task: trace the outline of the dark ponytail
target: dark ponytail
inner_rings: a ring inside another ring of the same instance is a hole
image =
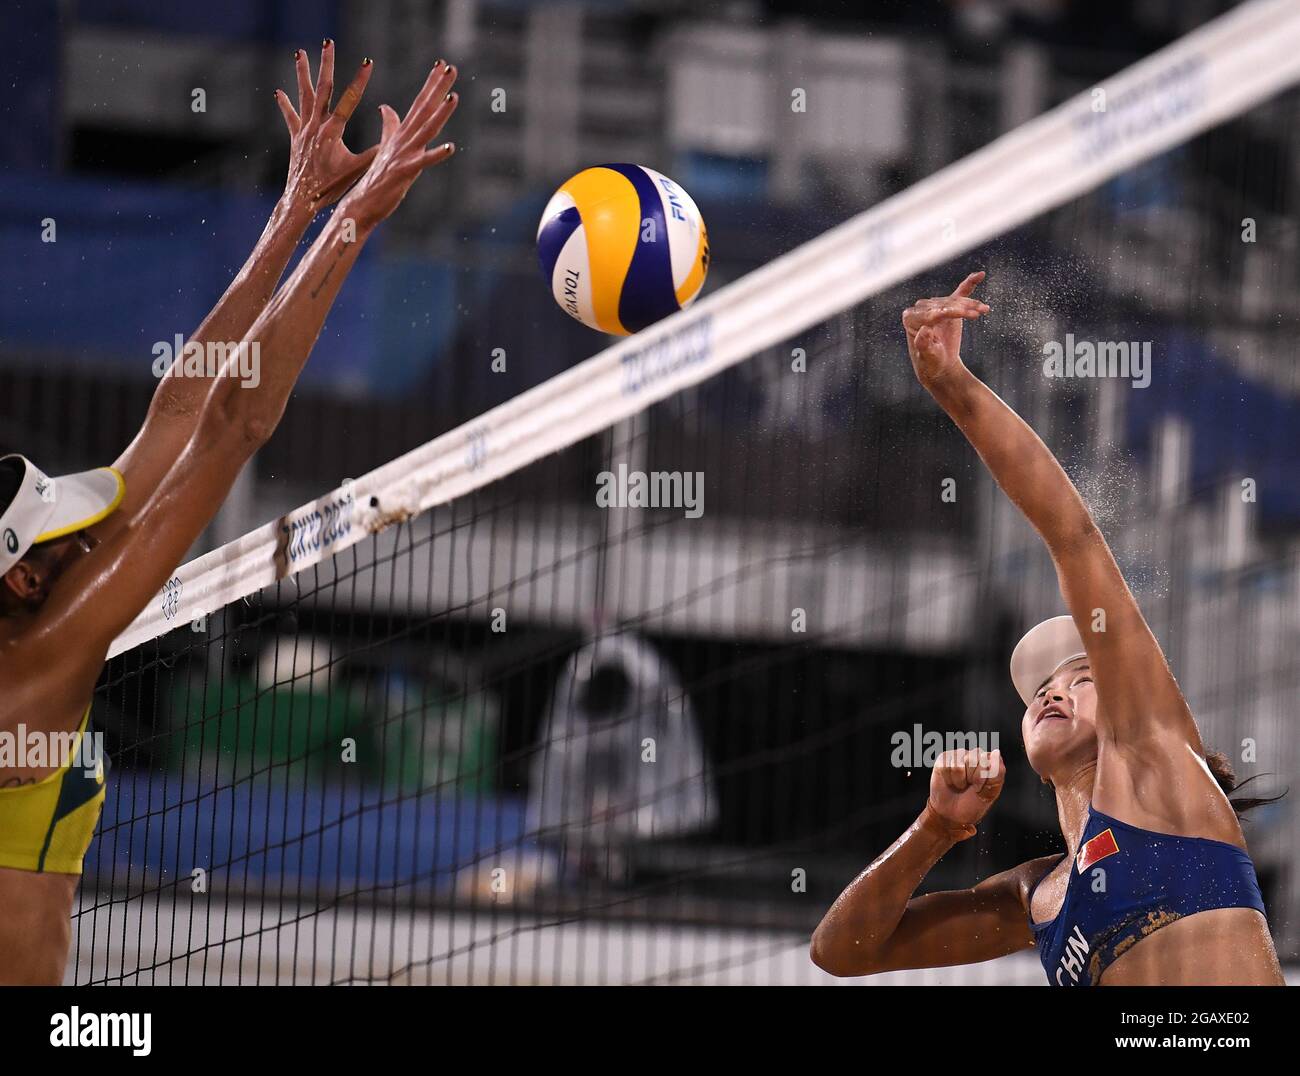
[[[1285,796],[1286,792],[1270,797],[1251,797],[1231,799],[1233,793],[1263,775],[1258,775],[1239,782],[1228,756],[1219,751],[1206,751],[1206,762],[1211,772],[1225,795],[1229,796],[1231,805],[1239,818],[1246,812],[1261,805],[1278,801]]]

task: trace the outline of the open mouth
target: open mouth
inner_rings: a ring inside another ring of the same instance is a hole
[[[1054,706],[1049,706],[1040,712],[1035,722],[1035,727],[1044,720],[1055,718],[1064,720],[1068,720],[1068,715],[1058,707]]]

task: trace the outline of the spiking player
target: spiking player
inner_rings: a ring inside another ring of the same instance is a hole
[[[110,645],[156,595],[218,510],[243,466],[273,433],[334,300],[368,236],[394,211],[420,173],[452,156],[452,143],[426,150],[457,106],[454,66],[438,61],[404,119],[383,104],[381,142],[360,154],[350,153],[341,137],[372,73],[368,59],[332,109],[334,45],[325,41],[315,86],[305,53],[295,53],[299,93],[297,111],[282,91],[275,94],[292,138],[287,187],[248,262],[193,336],[190,343],[256,341],[262,366],[256,387],[246,387],[231,361],[217,376],[193,377],[178,355],[156,392],[141,431],[114,466],[50,480],[22,455],[0,459],[0,731],[56,741],[60,734],[78,744],[60,758],[25,757],[26,765],[0,765],[0,984],[59,984],[70,945],[70,914],[82,866],[105,796],[103,767],[86,766],[80,745],[88,739],[92,693]],[[290,257],[316,212],[343,197],[330,221],[279,292],[272,295]]]
[[[1245,847],[1238,814],[1263,800],[1228,800],[1238,783],[1225,756],[1205,751],[1196,721],[1085,503],[1052,454],[1032,430],[961,362],[962,321],[979,319],[991,309],[971,295],[985,274],[969,275],[950,296],[920,300],[902,315],[909,353],[919,380],[967,437],[999,484],[1047,544],[1070,615],[1046,620],[1027,633],[1011,655],[1011,677],[1026,707],[1020,726],[1030,766],[1054,791],[1066,854],[1033,860],[963,890],[912,896],[929,869],[956,843],[969,838],[1001,792],[1006,771],[999,752],[955,751],[943,754],[933,769],[928,802],[914,824],[842,893],[813,935],[812,960],[839,976],[975,963],[1036,946],[1051,985],[1284,985],[1253,865]]]

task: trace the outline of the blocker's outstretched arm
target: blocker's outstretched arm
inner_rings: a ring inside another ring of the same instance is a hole
[[[1200,755],[1204,753],[1197,726],[1164,657],[1085,502],[1054,456],[1028,425],[962,363],[960,352],[963,322],[987,316],[991,307],[972,296],[985,273],[971,273],[949,296],[920,300],[902,314],[909,352],[918,379],[964,433],[998,483],[1043,539],[1055,563],[1061,591],[1086,646],[1101,703],[1098,709],[1098,734],[1112,742],[1168,748],[1173,741],[1190,744]],[[1095,630],[1098,612],[1104,612],[1104,631]]]
[[[100,544],[69,567],[23,637],[30,659],[39,664],[42,650],[61,654],[59,684],[46,690],[66,693],[70,707],[85,706],[109,646],[155,595],[219,507],[244,464],[271,435],[342,284],[367,239],[400,202],[422,171],[448,158],[455,149],[450,143],[426,150],[456,107],[455,69],[438,62],[404,120],[382,105],[383,133],[376,157],[278,294],[255,321],[245,339],[259,342],[266,360],[259,386],[249,389],[233,378],[219,376],[205,401],[197,429],[151,496],[111,535],[96,534]],[[75,670],[68,670],[68,638],[76,638]]]
[[[380,148],[376,145],[360,154],[350,153],[342,139],[345,127],[365,89],[373,67],[367,59],[335,107],[331,108],[335,51],[332,40],[323,43],[318,81],[313,85],[307,55],[301,48],[295,54],[299,93],[297,112],[281,89],[274,93],[290,133],[290,160],[286,186],[250,256],[215,306],[186,342],[191,346],[239,343],[265,309],[293,253],[316,214],[339,198],[365,171]],[[114,464],[126,479],[126,495],[121,510],[103,522],[101,536],[112,535],[149,498],[195,432],[206,401],[217,378],[185,369],[185,355],[175,355],[164,371],[140,432]]]

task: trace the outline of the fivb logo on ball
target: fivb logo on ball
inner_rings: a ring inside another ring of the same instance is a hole
[[[611,164],[585,169],[564,183],[546,205],[537,234],[539,263],[556,301],[570,316],[599,331],[624,336],[638,331],[691,304],[701,291],[710,262],[707,233],[696,204],[679,184],[648,167],[626,164]]]

